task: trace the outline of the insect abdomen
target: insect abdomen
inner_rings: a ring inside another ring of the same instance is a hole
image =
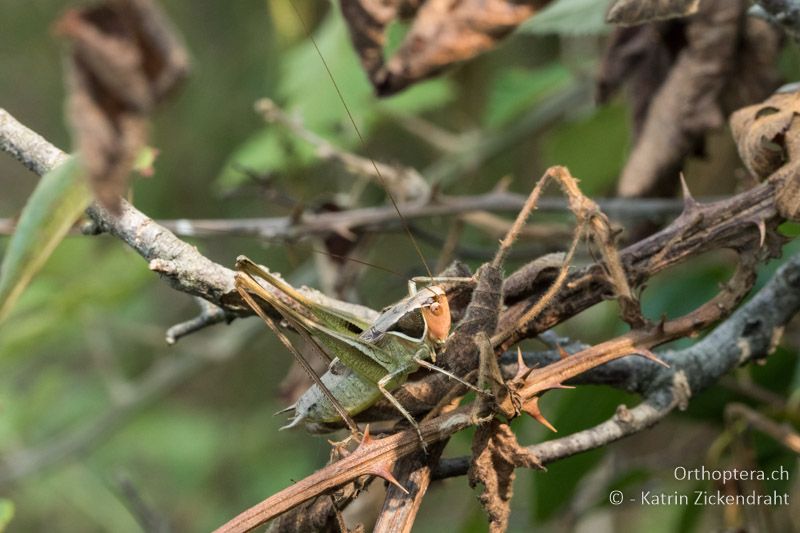
[[[335,361],[332,366],[339,366],[334,371],[330,370],[320,377],[322,382],[348,413],[354,415],[362,411],[373,404],[382,394],[375,383],[363,377]],[[304,423],[309,431],[318,432],[325,429],[320,427],[315,431],[314,426],[338,422],[341,418],[337,411],[323,392],[314,384],[302,394],[295,404],[294,411],[295,415],[288,427],[293,427]]]
[[[331,370],[327,371],[321,378],[322,382],[350,415],[355,415],[373,405],[382,395],[375,382],[361,376],[338,361],[334,361],[331,365]],[[298,399],[294,407],[294,416],[287,428],[303,424],[310,431],[316,433],[331,431],[324,425],[338,422],[342,419],[325,394],[314,384]],[[405,380],[405,376],[401,376],[386,385],[389,390],[397,387]]]

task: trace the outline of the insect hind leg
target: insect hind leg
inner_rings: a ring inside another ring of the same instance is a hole
[[[417,433],[421,444],[422,449],[427,455],[427,446],[420,429],[419,425],[413,417],[391,393],[386,387],[386,385],[396,378],[407,372],[407,369],[400,369],[388,374],[379,380],[376,385],[382,394],[410,423]]]

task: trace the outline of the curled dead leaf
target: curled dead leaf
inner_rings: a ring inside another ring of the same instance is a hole
[[[636,140],[641,134],[653,98],[666,78],[675,61],[676,56],[685,44],[685,40],[682,22],[666,22],[632,27],[617,28],[611,35],[598,75],[596,87],[596,98],[599,103],[605,103],[611,100],[612,96],[623,87],[627,88],[628,99],[632,108],[633,136]]]
[[[373,85],[380,96],[393,94],[416,82],[435,75],[452,64],[470,59],[492,48],[524,21],[549,4],[550,0],[341,0],[342,12],[349,26],[352,42]],[[394,56],[386,63],[384,57],[387,28],[392,21],[413,17],[410,29]]]
[[[685,19],[666,21],[617,30],[605,57],[598,85],[598,96],[605,101],[619,86],[626,85],[634,111],[635,146],[619,179],[618,193],[624,197],[655,196],[673,193],[678,187],[678,176],[688,156],[703,154],[706,134],[722,126],[727,115],[740,107],[763,99],[777,87],[780,79],[775,65],[781,46],[780,32],[764,21],[745,16],[750,2],[743,0],[703,0],[697,13]]]
[[[147,117],[157,105],[188,73],[188,56],[180,40],[162,12],[149,0],[110,0],[93,6],[67,11],[55,25],[55,32],[71,43],[66,80],[68,94],[68,118],[95,197],[106,208],[116,211],[119,207],[119,200],[127,191],[129,174],[146,142],[148,128]]]
[[[736,141],[740,156],[750,172],[757,178],[774,180],[780,187],[777,197],[777,207],[782,217],[795,221],[800,220],[800,121],[797,117],[800,113],[800,92],[796,91],[797,87],[790,87],[776,93],[762,103],[746,107],[731,115],[730,123],[733,135]]]

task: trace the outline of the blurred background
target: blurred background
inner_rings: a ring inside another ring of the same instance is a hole
[[[273,413],[283,408],[290,357],[256,318],[215,326],[167,346],[166,329],[198,313],[193,298],[166,287],[136,254],[114,238],[72,236],[61,244],[0,330],[0,524],[13,513],[10,531],[130,531],[149,530],[206,531],[325,464],[330,447],[324,438],[278,429],[286,421]],[[377,102],[353,52],[338,9],[324,1],[294,0],[315,37],[376,160],[416,167],[446,194],[480,194],[508,176],[512,190],[526,194],[548,165],[566,164],[592,198],[610,196],[630,148],[630,111],[621,97],[602,107],[594,106],[593,81],[610,28],[603,25],[604,2],[560,1],[491,52],[445,76]],[[343,149],[364,152],[300,19],[286,0],[227,2],[161,2],[185,37],[193,59],[192,75],[182,91],[156,115],[151,142],[159,151],[154,178],[137,180],[132,198],[139,209],[156,219],[286,216],[297,203],[309,209],[381,204],[383,192],[336,165],[318,161],[309,145],[278,125],[266,125],[253,110],[254,101],[267,95],[313,131]],[[773,487],[799,496],[796,457],[760,434],[742,435],[726,423],[722,413],[727,401],[752,403],[739,384],[789,400],[788,420],[798,424],[798,333],[790,326],[777,352],[763,366],[740,369],[734,377],[694,398],[688,410],[635,437],[549,466],[547,473],[518,470],[510,531],[612,531],[624,525],[627,530],[704,531],[724,525],[723,508],[610,506],[606,496],[613,487],[689,492],[712,482],[675,482],[674,467],[724,467],[743,452],[758,469],[787,468],[792,476]],[[71,2],[53,0],[1,1],[0,6],[0,106],[57,146],[69,151],[70,139],[63,118],[62,48],[52,34],[50,25]],[[325,286],[318,242],[272,243],[246,235],[222,233],[190,241],[214,261],[231,267],[240,253],[285,274],[292,283]],[[361,269],[346,296],[378,309],[404,295],[407,277],[425,273],[406,235],[400,231],[364,237],[359,257],[392,270]],[[710,254],[653,279],[642,296],[647,317],[676,316],[707,300],[731,271],[726,255]],[[424,503],[414,531],[484,531],[486,518],[465,478],[436,483]],[[618,404],[635,405],[637,398],[600,386],[546,394],[541,408],[563,436],[611,417]],[[727,130],[710,138],[707,159],[690,163],[686,178],[695,195],[725,195],[736,191],[735,170],[741,166]],[[559,333],[585,342],[598,342],[625,331],[614,304],[596,306],[559,327]],[[0,155],[0,219],[16,218],[36,183],[36,177],[6,155]],[[467,224],[455,255],[474,268],[494,252],[496,237]],[[454,221],[443,218],[415,222],[415,232],[428,261],[434,264]],[[563,242],[522,241],[507,271],[536,256],[569,245]],[[375,482],[369,496],[347,511],[350,519],[368,521],[379,505],[381,484]],[[513,422],[521,444],[553,437],[530,418]],[[800,524],[797,510],[780,508],[756,510],[764,524]],[[788,44],[780,63],[787,81],[799,79],[800,55]],[[444,455],[468,454],[471,431],[455,436]],[[535,222],[571,229],[569,215],[537,215]],[[762,283],[781,261],[763,267]],[[623,227],[643,222],[614,218]]]

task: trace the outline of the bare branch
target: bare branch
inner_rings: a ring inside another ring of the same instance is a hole
[[[306,213],[298,220],[291,216],[283,217],[224,219],[190,219],[158,220],[157,223],[179,236],[196,238],[234,235],[255,237],[275,241],[291,241],[305,236],[326,235],[339,228],[362,232],[386,231],[400,228],[395,210],[388,206],[347,209],[340,212]],[[525,196],[513,193],[493,191],[482,195],[437,196],[435,202],[422,205],[404,206],[403,214],[408,220],[467,214],[470,223],[494,233],[505,233],[508,223],[479,215],[485,212],[517,213],[524,204]],[[617,198],[602,198],[595,201],[613,219],[631,221],[645,220],[652,221],[662,221],[681,212],[683,205],[680,199],[660,198],[631,199]],[[567,201],[558,198],[548,197],[539,199],[538,212],[559,213],[568,211]],[[542,227],[527,227],[521,234],[533,238],[542,237],[544,233],[555,234],[556,228],[550,225]],[[0,219],[0,234],[9,234],[14,232],[14,221],[10,219]],[[719,198],[705,198],[706,202]]]
[[[24,126],[4,109],[0,107],[0,150],[10,154],[27,168],[36,174],[41,176],[56,166],[66,161],[68,156],[56,147],[51,144],[38,134]]]
[[[201,311],[197,316],[193,318],[175,325],[169,328],[166,333],[166,342],[171,345],[176,343],[180,338],[210,326],[223,322],[232,320],[233,317],[228,315],[223,309],[201,298],[195,297],[196,301],[201,309]]]
[[[410,494],[406,494],[393,484],[387,488],[387,494],[377,522],[372,533],[410,532],[420,507],[432,480],[432,471],[431,466],[437,463],[448,441],[446,439],[431,446],[428,451],[428,455],[419,454],[399,460],[393,471],[399,482]]]
[[[167,229],[161,226],[124,200],[120,207],[119,215],[115,215],[95,203],[85,211],[100,231],[105,231],[124,241],[149,262],[150,269],[158,273],[177,289],[202,298],[235,312],[240,312],[244,309],[233,287],[233,271],[213,262],[198,252],[196,248],[181,240]],[[42,175],[66,160],[68,156],[20,123],[5,110],[0,109],[0,149],[9,153],[37,174]]]
[[[133,482],[127,474],[121,472],[116,475],[115,483],[120,499],[127,509],[143,530],[152,533],[170,533],[169,522],[167,518],[153,508],[146,500]]]

